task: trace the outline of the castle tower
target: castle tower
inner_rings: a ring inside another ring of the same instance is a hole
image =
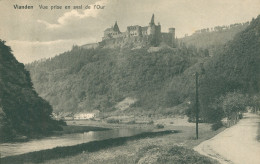
[[[177,46],[175,44],[175,28],[169,28],[169,34],[171,37],[171,46],[173,47]]]
[[[154,20],[154,15],[153,13],[149,26],[150,24],[150,26],[155,25]]]
[[[161,26],[160,24],[156,25],[155,22],[155,17],[153,13],[150,23],[149,24],[148,31],[149,31],[148,35],[149,33],[150,43],[152,46],[158,46],[160,44],[161,40]]]
[[[120,34],[119,26],[118,28],[117,22],[116,20],[114,27],[113,25],[113,29],[115,32],[119,32]]]

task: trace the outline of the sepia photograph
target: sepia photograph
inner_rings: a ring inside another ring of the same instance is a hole
[[[260,0],[0,0],[0,164],[180,164],[260,164]]]

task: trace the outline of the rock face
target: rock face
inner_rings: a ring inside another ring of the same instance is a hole
[[[29,72],[25,70],[24,65],[18,62],[15,58],[11,52],[11,48],[5,45],[5,41],[0,40],[0,137],[1,141],[14,138],[18,135],[29,136],[40,135],[49,133],[52,130],[59,128],[57,122],[51,119],[52,108],[47,101],[38,96],[38,95],[34,89],[31,80]]]

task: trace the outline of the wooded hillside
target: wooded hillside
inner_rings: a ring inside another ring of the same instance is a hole
[[[5,45],[5,41],[0,40],[0,140],[6,140],[14,138],[20,135],[31,137],[29,136],[46,134],[55,129],[59,129],[58,125],[55,121],[51,119],[52,109],[49,103],[40,97],[38,95],[34,89],[31,81],[29,72],[25,70],[24,65],[18,62],[14,57],[11,51],[11,48]]]
[[[56,112],[63,111],[76,113],[82,111],[100,110],[102,112],[116,111],[116,104],[128,97],[138,100],[130,106],[130,111],[151,111],[159,113],[176,113],[185,113],[182,110],[178,111],[178,106],[184,106],[189,109],[187,112],[191,117],[194,102],[195,80],[195,71],[200,72],[199,83],[201,118],[206,121],[214,120],[213,117],[219,114],[219,119],[225,115],[221,101],[220,97],[231,96],[238,93],[248,97],[253,96],[258,96],[259,92],[260,40],[259,42],[260,17],[258,17],[248,24],[230,32],[227,39],[219,45],[216,42],[216,48],[213,55],[210,58],[208,49],[196,48],[201,46],[196,45],[186,46],[186,44],[181,44],[177,49],[163,49],[157,52],[148,52],[147,48],[131,50],[129,49],[85,49],[75,46],[72,50],[59,55],[53,58],[32,63],[26,66],[30,72],[36,89],[39,94],[50,102]],[[197,44],[205,45],[202,41]],[[211,45],[215,45],[214,40]]]

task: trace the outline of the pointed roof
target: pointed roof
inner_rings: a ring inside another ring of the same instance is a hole
[[[151,25],[155,24],[154,21],[154,15],[153,13],[150,24],[153,24]]]
[[[120,32],[119,28],[117,24],[117,22],[116,20],[114,27],[113,25],[113,30],[119,32]]]

